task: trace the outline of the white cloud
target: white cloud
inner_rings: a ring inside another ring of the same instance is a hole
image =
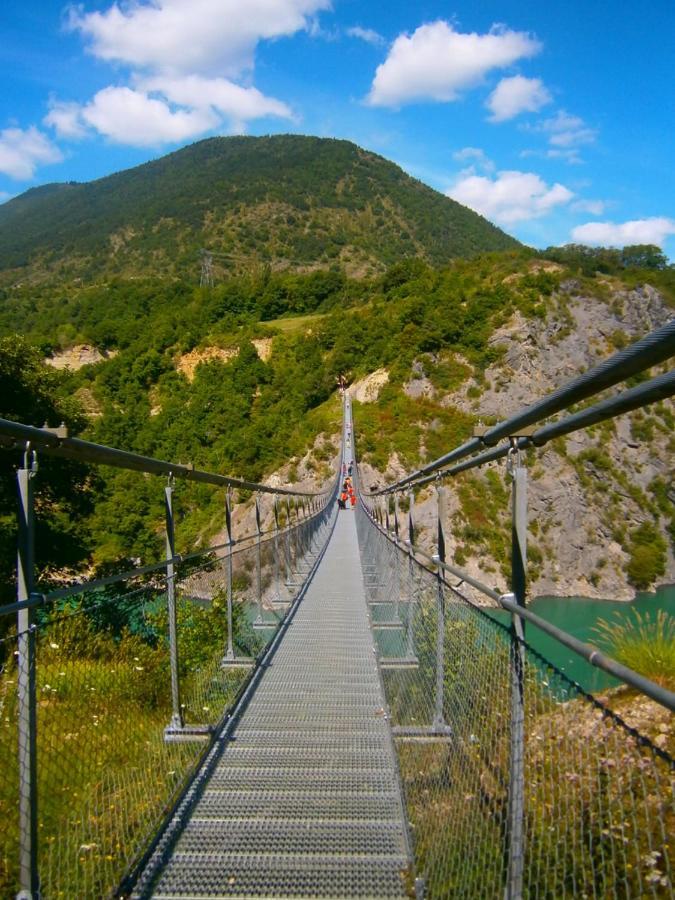
[[[330,7],[330,0],[235,0],[154,0],[154,2],[133,2],[120,6],[115,3],[103,12],[83,13],[80,8],[71,10],[70,25],[89,39],[91,52],[100,59],[123,62],[137,69],[148,69],[168,73],[195,73],[234,76],[252,67],[254,50],[260,40],[287,36],[311,25],[311,15]]]
[[[575,242],[592,245],[611,246],[623,246],[635,244],[655,244],[662,247],[667,237],[675,233],[675,220],[664,217],[652,217],[638,220],[633,220],[622,223],[604,222],[591,222],[575,227],[572,231],[572,238]]]
[[[81,138],[92,128],[115,142],[135,146],[157,146],[164,143],[174,143],[197,136],[222,125],[223,116],[230,120],[229,130],[238,133],[245,131],[248,120],[266,116],[275,116],[292,119],[293,115],[289,107],[281,101],[267,97],[254,87],[245,88],[223,78],[209,79],[196,75],[179,77],[161,76],[137,80],[135,87],[109,87],[98,92],[88,104],[56,103],[44,121],[64,137]]]
[[[487,100],[486,105],[491,112],[490,121],[499,122],[511,119],[523,112],[535,112],[552,100],[551,95],[540,79],[532,78],[532,79],[517,75],[512,77],[502,79]]]
[[[459,162],[463,162],[469,160],[474,160],[482,162],[490,162],[484,151],[480,148],[468,146],[454,153],[453,154],[453,159]]]
[[[469,147],[465,147],[453,154],[453,159],[458,162],[463,163],[467,162],[471,164],[461,172],[462,175],[475,174],[477,170],[488,172],[494,171],[495,167],[494,163],[490,160],[481,148]]]
[[[605,210],[606,205],[603,201],[597,200],[578,200],[572,204],[571,209],[576,212],[584,212],[593,215],[601,215]]]
[[[347,28],[346,33],[348,36],[356,38],[377,46],[385,43],[384,38],[376,30],[365,28],[358,26]]]
[[[460,90],[477,85],[490,70],[507,66],[522,58],[533,56],[541,50],[541,43],[526,33],[495,26],[486,34],[456,32],[448,22],[440,21],[421,26],[410,36],[402,34],[394,41],[387,58],[377,69],[368,99],[371,105],[396,107],[402,104],[422,100],[451,101],[457,99]]]
[[[237,122],[241,122],[265,116],[274,116],[290,119],[294,117],[289,107],[283,102],[266,96],[254,87],[243,87],[223,78],[207,79],[196,74],[180,77],[157,76],[141,80],[138,85],[141,89],[150,93],[160,93],[170,102],[195,109],[204,109],[210,107]]]
[[[553,117],[545,120],[538,125],[536,129],[547,133],[550,145],[560,148],[570,148],[594,142],[597,136],[597,130],[587,126],[581,118],[561,110]]]
[[[469,175],[460,178],[453,188],[446,192],[448,196],[480,213],[492,221],[502,224],[508,224],[535,219],[546,215],[556,207],[567,204],[574,197],[574,193],[559,183],[549,186],[537,174],[514,171],[500,171],[494,179],[476,175]]]
[[[156,146],[162,143],[174,143],[194,137],[215,127],[219,121],[216,115],[209,109],[173,111],[164,101],[149,97],[146,93],[125,87],[108,87],[98,92],[91,101],[80,110],[83,121],[113,141],[134,146]]]
[[[8,128],[0,131],[0,172],[18,180],[26,180],[32,178],[38,165],[59,162],[63,159],[61,151],[41,132],[36,127],[32,126],[25,130],[18,128]]]
[[[82,120],[80,103],[52,101],[50,105],[50,110],[43,120],[44,124],[54,128],[59,136],[68,139],[81,139],[86,135],[87,131],[86,127]]]
[[[254,50],[259,40],[276,38],[316,27],[315,13],[330,7],[329,0],[194,0],[131,0],[123,4],[114,3],[105,10],[86,13],[79,7],[70,9],[70,27],[83,35],[91,53],[103,60],[120,62],[131,67],[130,86],[115,85],[100,91],[85,105],[54,101],[45,122],[66,138],[82,138],[92,128],[116,142],[138,146],[156,146],[185,140],[226,125],[229,131],[243,132],[249,120],[267,116],[294,119],[291,109],[282,101],[265,95],[252,85],[241,85],[230,79],[252,67]]]
[[[584,162],[576,149],[550,149],[545,153],[545,157],[551,159],[560,159],[570,165],[580,165]]]
[[[546,150],[525,149],[519,152],[518,156],[523,159],[528,158],[558,159],[570,165],[581,165],[583,161],[577,149],[569,149],[563,150],[550,148]]]

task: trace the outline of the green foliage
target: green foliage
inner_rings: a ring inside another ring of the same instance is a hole
[[[469,549],[474,556],[484,549],[499,564],[505,577],[509,577],[510,532],[506,520],[509,502],[509,493],[499,472],[492,468],[479,475],[471,474],[463,474],[458,477],[457,493],[460,501],[461,510],[455,515],[453,527],[455,536],[463,542],[465,550]],[[461,546],[459,552],[455,552],[455,560],[459,566],[467,560]]]
[[[620,662],[656,682],[672,689],[675,685],[675,618],[664,610],[659,610],[655,619],[641,614],[636,610],[630,610],[629,615],[615,614],[615,621],[600,620],[595,630],[601,641],[607,646],[609,654]]]
[[[42,571],[47,572],[56,566],[72,565],[86,556],[87,531],[83,521],[91,511],[92,492],[95,486],[85,466],[38,453],[40,477],[36,482],[40,512],[36,521],[36,560]],[[84,428],[86,420],[77,403],[65,393],[65,378],[57,372],[44,365],[40,352],[19,334],[0,338],[0,417],[40,427],[46,423],[54,427],[64,421],[73,434]],[[16,546],[16,469],[23,459],[21,451],[3,448],[0,453],[0,598],[5,602],[11,601],[15,588],[14,574]]]
[[[655,581],[665,573],[666,557],[666,543],[654,524],[646,522],[629,532],[629,541],[628,550],[630,557],[626,569],[629,580],[637,589],[648,589]]]
[[[657,245],[636,245],[626,246],[621,250],[613,248],[597,247],[575,244],[569,244],[561,247],[549,247],[541,254],[547,258],[579,270],[584,275],[592,276],[599,272],[603,274],[616,274],[625,269],[665,270],[668,266],[667,257]]]
[[[382,276],[356,280],[335,269],[301,273],[272,271],[269,266],[218,283],[213,289],[198,289],[184,281],[116,277],[94,285],[62,284],[56,297],[46,285],[11,289],[0,312],[0,335],[22,326],[30,341],[7,336],[14,349],[3,353],[2,366],[24,380],[21,394],[9,380],[2,396],[19,398],[3,414],[38,424],[66,420],[74,433],[86,426],[84,436],[97,442],[254,480],[305,454],[318,435],[337,431],[340,407],[335,398],[335,375],[345,371],[355,380],[385,367],[390,377],[376,404],[355,405],[362,456],[382,470],[395,452],[405,466],[417,466],[469,437],[474,418],[440,402],[471,376],[478,384],[467,392],[470,398],[480,398],[485,370],[502,352],[489,339],[515,310],[529,318],[557,308],[556,288],[570,270],[542,271],[533,251],[523,249],[458,261],[435,269],[420,258],[409,258],[393,263]],[[157,482],[126,471],[101,469],[73,481],[82,488],[73,497],[66,476],[62,503],[41,503],[40,528],[50,527],[50,539],[39,542],[38,560],[43,571],[75,564],[88,556],[98,569],[113,561],[158,559],[163,551],[163,495]],[[222,495],[203,485],[180,485],[177,490],[178,542],[182,550],[204,542],[222,526]],[[64,375],[44,366],[36,345],[49,354],[77,339],[115,352],[104,361]],[[656,503],[614,469],[600,446],[574,461],[585,484],[613,479],[645,508],[656,513]],[[205,359],[188,379],[178,368],[182,354],[217,347],[235,352],[231,359]],[[673,425],[664,404],[649,417],[634,423],[645,436]],[[7,512],[0,547],[6,573],[12,569],[14,552],[13,517]],[[44,498],[50,494],[49,466],[73,466],[44,457],[35,485]],[[414,399],[406,394],[407,383],[424,375],[430,384],[430,396]],[[271,356],[260,359],[251,341],[271,339]],[[87,422],[73,399],[81,396],[93,415]],[[7,480],[5,509],[12,509],[14,485]],[[321,464],[322,456],[315,454],[310,465]]]
[[[28,269],[35,276],[78,277],[89,283],[104,274],[196,275],[201,246],[227,255],[214,260],[218,275],[265,266],[272,260],[283,260],[294,266],[348,262],[357,269],[379,270],[406,256],[423,256],[435,264],[482,251],[515,248],[518,242],[472,211],[415,180],[392,163],[347,141],[291,135],[211,138],[135,168],[86,184],[51,185],[30,190],[0,207],[0,270]],[[277,298],[272,290],[264,299],[265,318],[274,318]]]
[[[585,277],[588,289],[598,296],[607,295],[606,285],[594,281],[597,275],[619,277],[628,287],[636,287],[646,282],[654,286],[662,292],[671,306],[675,304],[675,265],[668,265],[667,259],[659,247],[652,245],[637,245],[624,247],[622,251],[616,248],[594,247],[572,244],[559,247],[550,247],[540,253],[542,257],[556,262],[566,267],[576,274]]]
[[[119,583],[107,591],[41,612],[36,634],[39,664],[36,668],[39,814],[41,889],[50,896],[87,897],[107,896],[126,871],[130,858],[144,849],[148,834],[153,832],[208,744],[167,743],[162,735],[172,716],[166,598],[153,588],[120,593]],[[227,620],[221,596],[208,608],[201,608],[178,593],[178,613],[182,709],[187,723],[216,723],[234,698],[247,675],[246,668],[223,672],[219,665],[227,640]],[[0,747],[5,775],[0,781],[0,812],[4,825],[0,843],[0,894],[10,897],[18,882],[16,795],[19,759],[16,750],[17,733],[16,664],[11,655],[0,671],[0,699],[3,709]],[[234,646],[256,654],[261,640],[246,624],[243,608],[234,603]]]

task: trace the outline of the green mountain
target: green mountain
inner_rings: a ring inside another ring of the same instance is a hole
[[[226,271],[245,271],[255,264],[300,270],[338,265],[352,275],[374,274],[404,257],[419,257],[432,264],[444,264],[454,258],[517,247],[519,243],[475,213],[408,176],[396,165],[347,141],[290,135],[265,137],[230,137],[205,140],[149,163],[88,183],[53,184],[33,189],[0,206],[0,273],[5,272],[3,282],[54,277],[91,279],[103,275],[198,276],[201,247],[232,257],[215,262],[216,277]]]

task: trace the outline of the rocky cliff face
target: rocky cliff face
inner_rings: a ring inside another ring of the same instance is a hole
[[[529,504],[530,596],[547,595],[632,599],[637,588],[675,582],[675,561],[668,532],[673,516],[672,458],[675,447],[673,404],[667,401],[556,441],[526,454],[529,476]],[[575,377],[621,347],[665,323],[674,314],[660,294],[648,285],[630,291],[609,282],[601,283],[597,296],[584,296],[575,280],[568,280],[554,296],[545,319],[525,320],[519,313],[493,334],[490,342],[501,350],[500,360],[486,371],[483,379],[468,378],[457,391],[440,396],[429,381],[415,372],[404,389],[410,397],[431,396],[442,406],[454,406],[490,422],[503,419]],[[448,557],[502,591],[507,588],[510,516],[504,460],[448,481]],[[415,514],[423,544],[430,548],[435,532],[435,490],[426,488],[416,499]],[[392,459],[387,474],[364,467],[364,480],[369,484],[393,480],[400,475],[398,460]]]

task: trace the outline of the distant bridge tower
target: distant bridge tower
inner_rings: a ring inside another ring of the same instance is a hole
[[[213,255],[203,249],[201,257],[200,287],[213,287],[214,283],[213,272]]]

